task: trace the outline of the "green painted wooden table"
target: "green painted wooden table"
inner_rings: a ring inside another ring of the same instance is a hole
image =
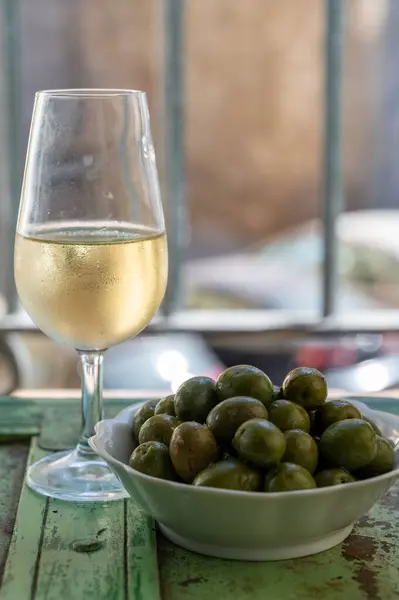
[[[157,534],[153,521],[128,500],[101,505],[73,504],[40,497],[23,485],[26,464],[43,456],[46,452],[72,446],[79,428],[79,402],[75,399],[36,399],[6,398],[0,401],[0,600],[205,600],[217,598],[221,600],[295,600],[316,598],[326,600],[387,600],[399,598],[399,486],[392,488],[376,507],[358,523],[352,535],[341,545],[317,556],[275,563],[244,563],[210,558],[190,553],[176,547]],[[384,410],[399,413],[399,400],[371,400]],[[112,415],[132,401],[107,400],[106,413]]]

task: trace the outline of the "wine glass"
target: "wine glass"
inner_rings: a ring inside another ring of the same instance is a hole
[[[164,296],[167,280],[167,248],[163,213],[146,97],[142,91],[76,89],[37,92],[35,99],[15,242],[15,280],[21,303],[36,325],[48,336],[77,350],[81,357],[83,430],[76,449],[49,455],[30,466],[27,473],[27,484],[39,493],[64,500],[88,501],[116,499],[127,496],[123,487],[107,466],[90,448],[87,440],[94,434],[94,426],[102,417],[102,366],[104,350],[138,334],[154,316]]]

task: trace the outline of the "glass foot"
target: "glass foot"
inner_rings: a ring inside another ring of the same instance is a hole
[[[33,464],[28,468],[26,482],[29,487],[40,494],[63,500],[81,502],[89,502],[118,500],[129,496],[118,479],[103,460],[95,454],[83,455],[76,450],[64,451],[49,455]]]

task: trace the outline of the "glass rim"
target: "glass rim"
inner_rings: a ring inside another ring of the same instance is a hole
[[[59,97],[101,97],[124,96],[133,96],[146,97],[146,92],[141,90],[109,88],[66,88],[64,89],[56,89],[40,90],[35,93],[36,97],[50,96]]]

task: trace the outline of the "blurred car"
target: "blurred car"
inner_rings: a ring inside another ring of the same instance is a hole
[[[325,374],[329,387],[343,389],[349,392],[364,393],[376,392],[386,389],[399,387],[399,339],[398,335],[368,334],[359,334],[354,336],[347,336],[339,338],[314,340],[298,346],[294,352],[291,367],[303,365],[311,366],[320,370]]]
[[[204,375],[216,379],[225,367],[200,336],[188,334],[164,334],[147,334],[134,339],[109,349],[104,360],[104,388],[115,389],[129,389],[133,388],[145,390],[175,391],[183,381],[193,376]]]
[[[279,235],[268,241],[252,245],[245,250],[215,257],[191,261],[186,264],[186,274],[191,293],[191,306],[198,308],[247,308],[292,310],[319,315],[322,302],[321,278],[323,259],[323,236],[322,221],[314,219]],[[364,309],[399,307],[399,210],[370,210],[343,213],[338,220],[337,233],[339,244],[339,265],[340,285],[337,301],[339,311],[348,312]],[[281,373],[295,366],[306,365],[318,368],[326,374],[329,385],[359,392],[370,392],[399,386],[399,346],[398,336],[370,334],[324,339],[300,340],[289,348],[280,349],[262,348],[263,357],[247,356],[247,360],[257,361],[259,366],[269,365],[272,354],[279,354],[281,366],[274,369],[278,379]],[[273,365],[277,361],[273,355]]]
[[[370,393],[399,387],[399,381],[398,371],[399,361],[399,353],[384,355],[371,359],[362,361],[345,367],[329,369],[325,372],[326,379],[329,387],[343,389],[349,392],[362,393],[360,392]]]
[[[283,309],[319,313],[322,301],[321,277],[323,261],[323,233],[321,220],[315,219],[278,235],[269,241],[256,244],[241,251],[204,259],[189,261],[184,268],[190,293],[190,305],[195,308],[226,307]],[[371,210],[344,213],[339,217],[338,224],[340,289],[337,295],[338,310],[343,311],[389,307],[394,308],[399,307],[399,210]]]

